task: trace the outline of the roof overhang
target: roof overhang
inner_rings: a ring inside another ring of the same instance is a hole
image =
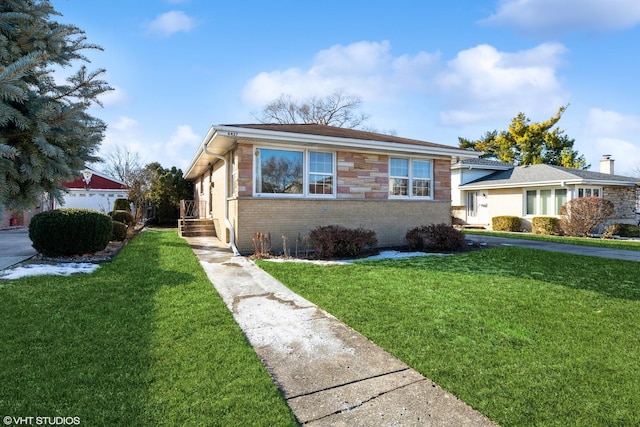
[[[605,180],[581,179],[570,179],[566,180],[538,181],[533,182],[497,183],[486,182],[471,183],[460,185],[458,188],[462,190],[481,190],[509,188],[552,187],[550,186],[559,187],[563,187],[575,185],[598,186],[607,186],[630,187],[638,185],[637,183],[629,181]]]
[[[483,153],[479,152],[451,147],[435,146],[405,143],[377,141],[370,140],[288,132],[230,126],[212,126],[207,134],[184,175],[185,179],[195,179],[219,159],[206,153],[208,151],[219,156],[225,155],[235,144],[239,140],[256,143],[273,143],[281,145],[292,145],[326,149],[344,149],[391,154],[422,155],[447,158],[456,157],[460,159],[477,158]]]

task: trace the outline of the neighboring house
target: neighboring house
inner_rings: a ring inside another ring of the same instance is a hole
[[[15,226],[28,226],[32,217],[40,212],[63,207],[68,208],[88,208],[107,213],[113,209],[115,198],[128,198],[128,191],[124,183],[120,181],[102,174],[90,168],[85,168],[79,177],[72,181],[62,184],[70,190],[64,196],[64,204],[49,199],[46,194],[41,196],[38,204],[31,209],[23,212],[18,212],[6,210],[0,220],[0,227]]]
[[[462,160],[452,164],[452,181],[458,184],[453,193],[454,214],[462,224],[484,226],[490,226],[492,217],[508,215],[521,217],[524,230],[531,230],[531,218],[538,216],[558,216],[560,207],[569,200],[580,197],[601,197],[613,201],[616,211],[615,217],[609,222],[630,223],[637,223],[640,192],[638,179],[613,174],[614,160],[605,155],[600,164],[600,172],[589,171],[542,164],[515,167],[504,163],[480,159]]]
[[[119,198],[128,198],[128,189],[124,183],[114,178],[105,175],[90,168],[85,168],[81,173],[74,181],[62,183],[69,190],[64,196],[64,203],[60,203],[53,201],[50,202],[49,209],[66,208],[83,208],[92,209],[106,213],[113,210],[115,200]]]
[[[451,158],[477,158],[480,153],[445,145],[356,130],[321,125],[299,124],[249,124],[212,126],[185,173],[185,178],[195,182],[195,210],[182,216],[208,218],[214,221],[217,236],[244,253],[252,253],[254,233],[270,233],[273,250],[282,250],[283,235],[288,241],[288,247],[293,249],[296,239],[306,237],[310,231],[318,226],[336,224],[351,228],[361,227],[375,231],[380,246],[403,245],[406,232],[413,227],[433,223],[451,223]]]
[[[42,212],[43,210],[47,210],[47,201],[45,197],[40,197],[40,200],[32,208],[25,211],[15,211],[5,208],[3,214],[0,215],[0,229],[10,227],[19,227],[28,226],[32,217],[38,213]]]

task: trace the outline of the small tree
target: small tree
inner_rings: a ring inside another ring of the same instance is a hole
[[[615,215],[615,208],[612,202],[603,198],[593,197],[584,197],[571,200],[563,205],[560,209],[560,227],[565,235],[576,237],[585,237],[589,235],[600,225]]]
[[[129,151],[126,147],[117,146],[105,156],[104,161],[103,172],[107,175],[115,177],[125,183],[128,189],[128,198],[133,203],[135,212],[135,221],[138,222],[142,220],[144,214],[150,188],[152,177],[151,171],[143,167],[138,153]]]

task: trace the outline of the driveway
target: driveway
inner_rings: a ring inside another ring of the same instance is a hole
[[[19,228],[17,229],[0,230],[0,270],[9,267],[32,257],[37,253],[33,247],[28,234],[28,228]]]
[[[471,241],[493,245],[511,246],[515,246],[559,252],[569,253],[632,261],[640,261],[640,251],[613,249],[607,248],[547,242],[543,241],[519,239],[494,236],[467,234],[465,238]]]

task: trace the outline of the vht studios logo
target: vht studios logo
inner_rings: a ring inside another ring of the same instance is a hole
[[[57,416],[53,417],[45,416],[35,416],[37,417],[29,416],[25,417],[3,416],[3,423],[5,426],[20,425],[37,425],[50,426],[73,425],[80,425],[81,422],[80,417],[65,417]]]

